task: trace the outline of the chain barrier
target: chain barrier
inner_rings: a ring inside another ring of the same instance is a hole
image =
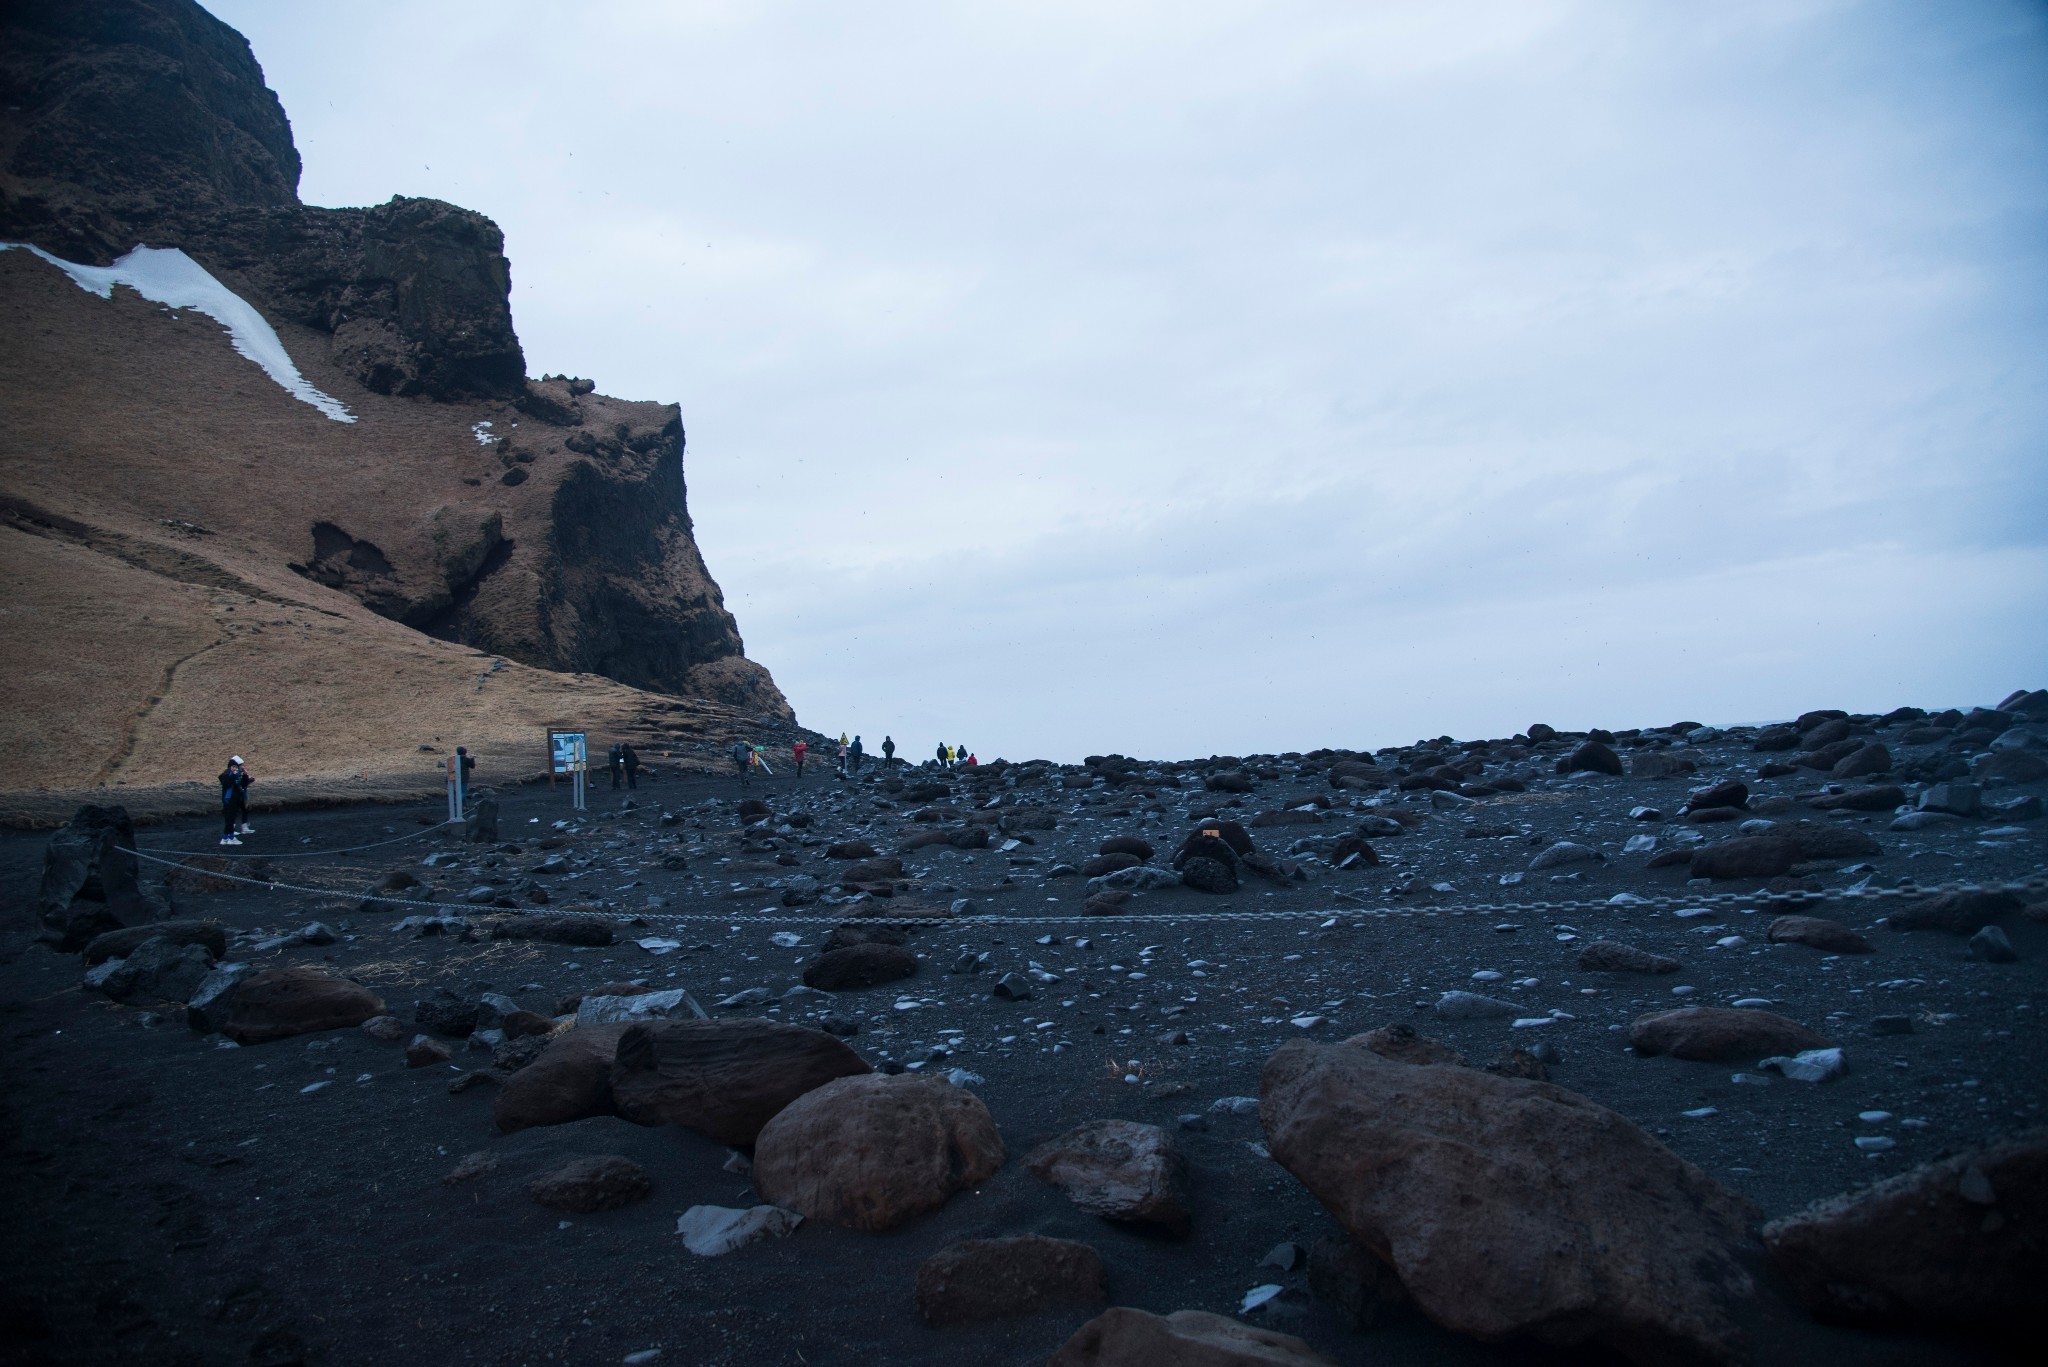
[[[147,851],[137,848],[125,851],[143,857],[166,855],[248,860],[306,859],[353,853],[410,841],[462,822],[451,818],[402,836],[361,845],[330,850],[289,852],[269,854],[245,853],[229,853],[212,850],[192,851],[165,850],[153,848]],[[229,876],[201,870],[219,878]]]
[[[1439,912],[1517,914],[1658,909],[1665,906],[1710,908],[1722,904],[1751,903],[1791,909],[1823,902],[1929,897],[1960,892],[2048,893],[2048,869],[2014,880],[1880,888],[1852,888],[1759,893],[1629,894],[1631,901],[1589,900],[1500,903],[1439,903],[1246,911],[1098,914],[1075,911],[964,915],[905,913],[893,916],[886,913],[821,915],[771,912],[673,912],[655,908],[632,908],[613,911],[542,907],[518,908],[429,901],[201,871],[207,876],[267,890],[401,906],[420,912],[565,916],[655,922],[796,925],[837,925],[852,921],[892,924],[1030,925],[1080,922],[1109,928],[1121,924],[1244,922],[1353,916],[1410,916]],[[187,866],[137,849],[137,858],[177,869]]]

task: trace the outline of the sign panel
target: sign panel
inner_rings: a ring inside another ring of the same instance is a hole
[[[569,731],[551,730],[548,732],[551,758],[551,769],[554,774],[567,774],[584,772],[587,767],[586,733]]]

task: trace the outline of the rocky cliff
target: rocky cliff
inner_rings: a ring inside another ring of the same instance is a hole
[[[509,309],[510,268],[498,227],[482,215],[432,200],[399,198],[373,208],[323,209],[298,202],[299,161],[286,116],[243,37],[189,0],[74,0],[0,8],[0,240],[31,244],[65,260],[103,266],[139,245],[178,248],[261,313],[304,378],[351,409],[355,422],[331,422],[273,385],[204,318],[148,304],[121,288],[99,301],[24,251],[0,254],[6,337],[0,340],[0,491],[18,529],[62,524],[151,542],[242,582],[281,572],[310,594],[339,593],[405,628],[541,669],[586,674],[787,724],[793,718],[768,673],[752,662],[694,543],[684,493],[682,424],[676,407],[606,398],[582,380],[529,381]]]

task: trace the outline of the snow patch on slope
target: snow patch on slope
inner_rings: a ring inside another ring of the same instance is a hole
[[[115,285],[127,285],[147,300],[178,309],[191,309],[211,317],[224,326],[236,351],[262,368],[279,386],[336,422],[353,423],[358,420],[343,404],[312,386],[301,375],[273,328],[252,305],[242,299],[181,250],[139,246],[107,268],[69,262],[30,244],[0,243],[0,251],[22,247],[67,273],[84,290],[110,299]]]

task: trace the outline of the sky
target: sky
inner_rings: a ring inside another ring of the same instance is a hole
[[[2048,677],[2048,6],[2000,1],[1722,0],[1712,6],[1573,0],[922,3],[462,0],[205,0],[248,38],[295,127],[306,203],[347,206],[429,195],[487,213],[504,229],[528,371],[589,376],[604,393],[681,404],[695,533],[748,645],[808,725],[925,755],[942,739],[993,755],[1194,757],[1512,734],[1539,720],[1562,728],[1768,721],[1818,707],[1983,706]]]

